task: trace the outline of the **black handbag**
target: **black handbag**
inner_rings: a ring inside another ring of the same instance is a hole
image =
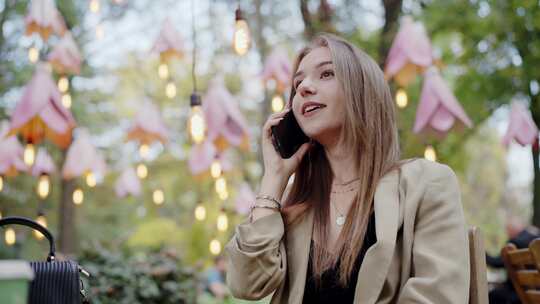
[[[39,261],[29,262],[35,276],[29,287],[28,304],[72,304],[89,303],[85,292],[83,283],[80,277],[80,272],[89,277],[89,273],[83,269],[74,261],[69,260],[65,261],[57,261],[55,258],[55,245],[53,236],[47,229],[38,223],[30,219],[22,217],[5,217],[0,220],[0,227],[7,225],[16,224],[30,227],[42,233],[48,239],[50,246],[49,254],[46,262]]]

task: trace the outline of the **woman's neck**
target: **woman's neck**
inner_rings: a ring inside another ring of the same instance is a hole
[[[344,149],[344,145],[334,144],[335,145],[326,146],[324,147],[326,155],[333,173],[334,177],[333,182],[337,184],[344,184],[358,178],[358,172],[354,169],[356,168],[355,161],[356,163],[356,158],[354,154]]]

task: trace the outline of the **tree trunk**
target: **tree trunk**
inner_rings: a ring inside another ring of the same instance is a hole
[[[397,24],[398,19],[401,12],[402,4],[402,0],[382,0],[385,12],[385,22],[381,34],[380,38],[379,51],[378,53],[379,57],[379,63],[381,67],[383,67],[386,59],[387,54],[391,45],[394,34],[396,30]]]
[[[331,6],[327,0],[320,0],[318,9],[317,14],[313,14],[309,11],[308,4],[308,0],[300,0],[300,9],[302,17],[304,24],[304,35],[308,41],[310,40],[319,32],[337,33],[332,21],[334,14],[334,12]]]
[[[75,180],[67,180],[61,179],[61,195],[59,207],[59,217],[58,215],[59,227],[58,249],[62,254],[71,255],[75,254],[77,245],[76,243],[75,206],[72,200],[72,194],[75,188]],[[63,151],[62,164],[65,163],[66,151]]]

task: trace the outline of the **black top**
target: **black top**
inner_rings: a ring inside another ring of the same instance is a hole
[[[376,243],[375,217],[373,211],[369,221],[363,245],[356,260],[354,269],[350,280],[348,286],[344,287],[340,286],[338,281],[339,261],[336,263],[335,267],[326,271],[322,275],[320,286],[316,286],[312,273],[312,258],[314,241],[311,241],[310,254],[308,265],[306,280],[306,284],[304,292],[303,303],[307,303],[311,304],[318,303],[353,303],[358,274],[361,265],[364,258],[365,254],[369,247]]]

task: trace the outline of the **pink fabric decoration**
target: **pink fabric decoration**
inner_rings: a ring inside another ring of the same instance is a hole
[[[276,83],[276,90],[279,92],[283,92],[290,84],[292,76],[292,65],[286,51],[281,48],[276,48],[267,58],[265,62],[263,70],[262,75],[264,81],[268,81],[272,78]]]
[[[395,37],[387,57],[385,69],[385,75],[387,79],[394,78],[399,85],[403,87],[407,86],[415,79],[416,75],[422,72],[433,63],[432,47],[423,25],[419,22],[414,22],[410,16],[402,17],[400,29]]]
[[[51,64],[56,72],[60,74],[79,74],[82,62],[82,58],[78,48],[69,31],[54,48],[48,57],[48,60]]]
[[[457,122],[468,127],[472,127],[472,123],[467,115],[447,85],[442,78],[437,68],[432,66],[425,72],[424,81],[419,104],[416,115],[416,118],[413,130],[416,133],[427,131],[428,133],[433,132],[440,137],[444,137]]]
[[[46,174],[50,175],[56,171],[56,167],[51,157],[47,152],[45,148],[39,148],[37,154],[35,162],[33,166],[32,167],[32,175],[35,176],[39,176],[42,174]]]
[[[64,179],[70,179],[82,176],[89,172],[103,176],[106,170],[106,166],[102,156],[98,152],[91,142],[89,134],[82,129],[68,150],[62,173]]]
[[[9,123],[7,121],[3,121],[1,125],[0,134],[0,175],[10,176],[14,176],[20,171],[27,171],[28,169],[27,165],[24,163],[23,158],[24,149],[20,144],[15,136],[8,136],[6,137],[9,126],[8,127]]]
[[[217,151],[214,145],[209,141],[207,140],[202,143],[191,148],[190,155],[188,161],[188,165],[191,173],[194,175],[202,174],[204,172],[209,169],[216,155]]]
[[[75,121],[71,113],[61,104],[61,95],[56,85],[51,76],[50,70],[43,64],[37,64],[35,72],[30,82],[26,85],[21,98],[14,110],[11,119],[11,123],[9,135],[14,135],[20,132],[25,141],[37,144],[46,137],[54,143],[62,148],[66,148],[71,142],[72,130],[75,126]]]
[[[134,124],[130,129],[127,136],[128,140],[135,140],[142,144],[150,144],[156,141],[164,143],[168,141],[168,136],[169,132],[163,121],[158,108],[148,100],[146,100],[141,107],[139,107]]]
[[[162,62],[166,62],[173,58],[173,57],[182,58],[184,46],[182,37],[178,31],[174,27],[172,22],[170,18],[166,18],[163,23],[159,34],[152,48],[152,52],[156,52],[159,53]]]
[[[141,184],[139,178],[138,178],[134,169],[130,167],[130,168],[125,169],[117,180],[115,186],[115,192],[118,197],[122,198],[128,195],[139,196],[141,193]]]
[[[530,114],[529,110],[520,102],[513,102],[511,107],[510,120],[508,128],[501,142],[507,147],[513,139],[514,140],[523,146],[527,145],[532,144],[538,139],[538,129]]]
[[[29,6],[28,13],[25,19],[26,31],[26,35],[30,35],[33,33],[37,33],[46,41],[52,33],[62,36],[66,30],[66,26],[63,18],[55,5],[54,0],[32,0]]]
[[[235,146],[241,146],[246,149],[248,148],[248,127],[245,119],[233,97],[226,88],[222,77],[216,77],[211,82],[207,94],[203,97],[202,106],[205,116],[207,127],[207,138],[215,144],[219,151],[225,150],[229,144]]]
[[[255,202],[255,195],[251,188],[248,184],[244,182],[240,186],[238,194],[236,198],[235,205],[236,212],[242,215],[244,215],[248,213],[251,205]]]

